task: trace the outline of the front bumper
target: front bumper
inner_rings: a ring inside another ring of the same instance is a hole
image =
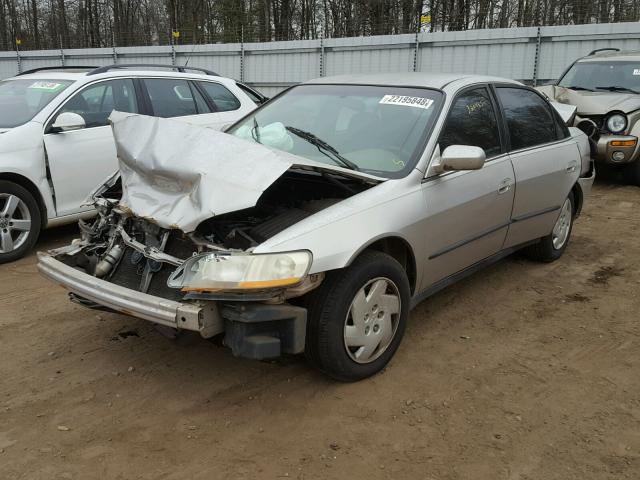
[[[288,304],[268,304],[252,302],[231,302],[220,304],[215,301],[177,302],[137,291],[100,279],[71,267],[54,258],[56,251],[38,253],[38,269],[41,274],[79,297],[111,310],[180,330],[191,330],[199,333],[205,338],[224,333],[224,343],[231,348],[234,355],[254,359],[274,358],[284,354],[297,354],[304,351],[306,331],[306,309]]]
[[[595,157],[596,161],[602,162],[613,165],[622,165],[630,163],[637,160],[640,156],[640,145],[636,136],[627,135],[601,134],[596,144]],[[613,145],[614,142],[633,142],[632,146],[625,146]],[[620,152],[624,157],[616,161],[613,157],[615,152]]]
[[[213,301],[200,304],[173,301],[154,296],[120,286],[97,278],[82,272],[55,259],[51,253],[38,252],[38,269],[41,274],[78,296],[96,303],[115,311],[173,328],[199,332],[206,339],[224,331],[224,322],[218,313],[217,306]]]

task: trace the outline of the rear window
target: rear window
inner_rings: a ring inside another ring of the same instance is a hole
[[[554,117],[552,116],[551,107],[542,97],[533,91],[523,88],[516,88],[498,87],[497,91],[506,119],[512,150],[527,148],[552,142],[558,140],[558,134]]]
[[[211,112],[201,94],[185,80],[181,79],[143,79],[148,93],[154,116],[166,118],[194,115]]]

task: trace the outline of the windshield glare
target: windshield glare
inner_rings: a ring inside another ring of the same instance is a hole
[[[19,79],[17,80],[10,80],[0,81],[0,128],[12,128],[23,124],[29,121],[58,95],[73,82],[68,80],[38,79]]]
[[[618,90],[628,89],[632,91],[640,91],[640,62],[624,62],[620,61],[596,62],[588,61],[590,62],[579,62],[573,65],[558,83],[559,86],[571,88],[575,87],[602,92],[607,91],[607,87],[623,87]]]
[[[229,129],[228,133],[319,162],[362,171],[376,175],[397,178],[405,175],[415,164],[436,116],[442,95],[439,91],[418,88],[348,85],[301,85],[291,89]]]

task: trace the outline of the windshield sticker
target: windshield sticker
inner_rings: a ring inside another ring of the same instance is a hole
[[[429,109],[434,102],[432,99],[425,98],[421,97],[403,96],[399,95],[385,95],[379,102],[379,104],[393,105],[397,105],[420,108],[425,109]]]
[[[37,81],[30,85],[28,88],[36,90],[51,92],[55,92],[59,90],[65,86],[61,83],[50,82],[44,81]]]
[[[640,69],[634,69],[633,71],[633,75],[636,76],[640,76]]]

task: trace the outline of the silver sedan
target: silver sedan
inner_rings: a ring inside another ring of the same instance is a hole
[[[595,178],[588,140],[581,131],[567,127],[554,107],[538,92],[512,80],[477,76],[414,74],[384,74],[322,78],[290,88],[221,133],[169,120],[115,113],[111,117],[121,170],[93,195],[99,215],[93,224],[82,224],[82,237],[66,248],[40,254],[39,271],[71,291],[71,299],[91,308],[107,308],[157,323],[175,334],[191,329],[206,337],[220,335],[235,355],[259,359],[304,352],[311,364],[340,381],[353,381],[369,377],[385,367],[400,345],[411,308],[440,289],[518,250],[543,263],[557,260],[568,246],[572,225]]]

